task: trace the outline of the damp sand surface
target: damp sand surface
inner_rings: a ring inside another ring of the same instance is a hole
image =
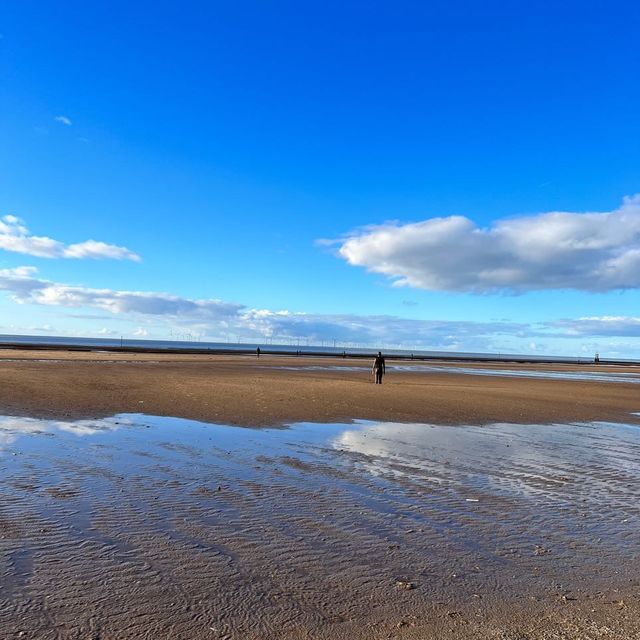
[[[495,375],[496,364],[455,365],[451,364],[412,365],[388,359],[389,368],[383,385],[374,385],[367,360],[345,358],[264,357],[168,354],[116,354],[6,350],[0,352],[0,414],[60,419],[107,417],[119,413],[143,413],[246,426],[278,425],[287,422],[343,422],[358,419],[446,424],[486,424],[496,422],[540,423],[586,421],[626,421],[630,413],[638,410],[640,368],[586,365],[500,365],[501,375]]]
[[[329,424],[301,423],[277,428],[251,429],[139,414],[122,414],[103,419],[57,421],[4,416],[0,418],[0,638],[56,639],[346,639],[613,639],[640,638],[638,527],[640,523],[640,428],[631,423],[440,425],[361,421]]]

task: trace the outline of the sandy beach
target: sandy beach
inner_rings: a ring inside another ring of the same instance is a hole
[[[244,426],[262,426],[305,421],[330,422],[360,419],[447,424],[479,424],[492,422],[543,423],[561,421],[628,420],[630,412],[639,411],[638,384],[601,384],[597,382],[558,379],[457,375],[455,363],[440,363],[452,373],[413,373],[392,370],[394,360],[388,360],[389,372],[382,386],[373,385],[369,360],[319,358],[134,354],[5,350],[0,353],[0,404],[5,414],[57,418],[94,418],[122,412],[138,412]],[[640,367],[611,367],[607,366],[476,364],[478,371],[495,368],[528,371],[577,372],[640,375]]]
[[[383,386],[374,386],[365,361],[290,357],[196,356],[4,351],[0,367],[0,637],[42,640],[217,639],[500,639],[640,639],[640,557],[638,553],[640,450],[638,368],[478,364],[479,376],[440,362],[436,371],[389,370]],[[588,374],[612,381],[512,376],[490,373],[497,368],[524,375]]]

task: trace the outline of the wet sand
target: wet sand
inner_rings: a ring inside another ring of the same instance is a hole
[[[0,361],[0,490],[0,638],[44,640],[222,639],[229,640],[375,639],[582,640],[640,638],[640,558],[637,534],[640,522],[640,426],[640,387],[633,383],[513,378],[434,372],[390,372],[381,388],[360,370],[289,370],[318,364],[316,359],[39,353],[10,351]],[[357,366],[361,362],[322,359],[322,364]],[[553,365],[551,371],[584,371],[582,367]]]
[[[541,423],[598,420],[627,421],[629,413],[640,409],[638,384],[574,380],[476,375],[462,373],[389,371],[382,386],[376,386],[367,371],[351,371],[349,367],[368,366],[368,361],[318,358],[224,356],[39,352],[7,350],[0,353],[0,410],[6,414],[58,418],[100,417],[122,412],[139,412],[245,426],[261,426],[304,421],[330,422],[362,419],[445,424],[483,424],[493,422]],[[553,365],[505,365],[500,368],[534,371],[622,373],[640,375],[640,367]],[[335,370],[303,370],[317,366],[334,366]],[[496,366],[476,365],[483,372]],[[454,372],[455,365],[441,366]]]
[[[640,428],[617,424],[445,426],[389,423],[301,424],[286,428],[244,429],[125,413],[102,420],[56,422],[0,416],[0,637],[44,640],[91,639],[354,639],[619,639],[640,637],[638,526],[640,519]]]

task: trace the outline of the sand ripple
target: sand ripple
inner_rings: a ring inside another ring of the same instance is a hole
[[[288,429],[253,430],[131,415],[78,423],[53,423],[17,418],[0,420],[0,638],[66,639],[333,638],[638,638],[638,525],[640,521],[640,428],[617,424],[448,426],[358,423],[346,425],[296,425]]]

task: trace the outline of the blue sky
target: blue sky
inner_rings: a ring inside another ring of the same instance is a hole
[[[455,350],[535,352],[639,357],[640,203],[632,199],[640,190],[640,55],[636,40],[640,8],[633,2],[433,2],[429,3],[169,2],[27,2],[4,2],[0,11],[0,218],[0,303],[0,332],[167,337],[189,332],[212,339],[303,339]]]

